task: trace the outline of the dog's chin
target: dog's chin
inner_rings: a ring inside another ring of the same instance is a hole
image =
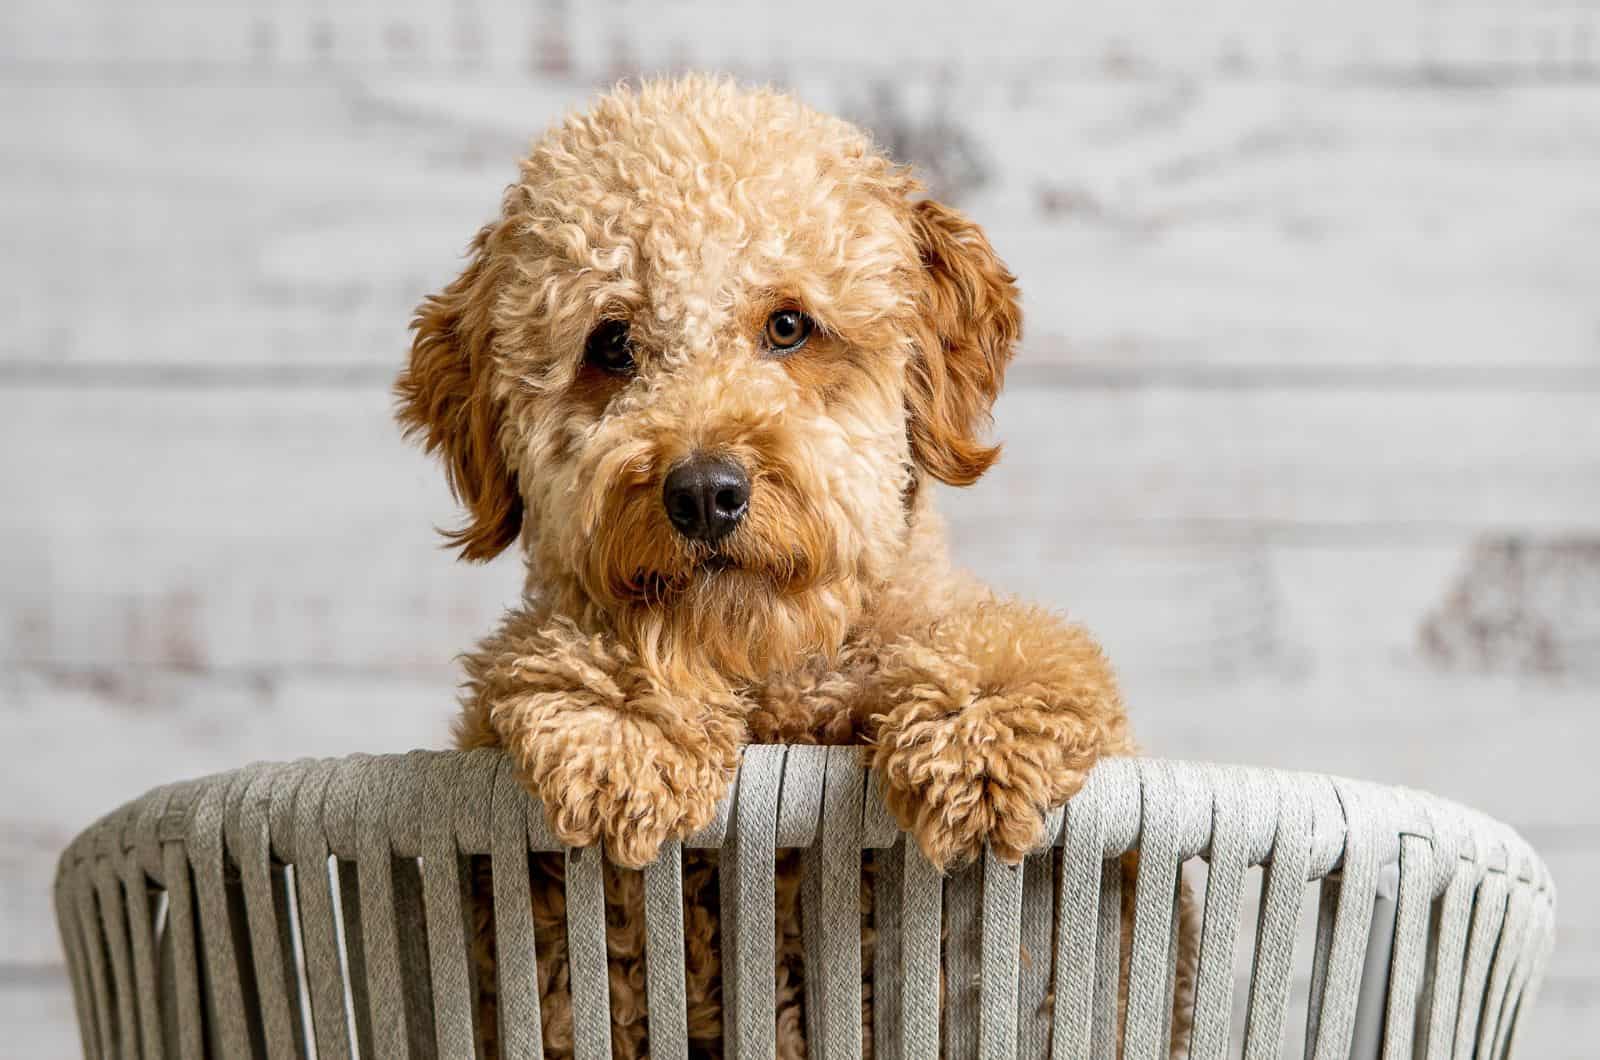
[[[843,640],[859,600],[845,580],[797,577],[794,563],[786,563],[777,567],[757,566],[727,554],[713,553],[696,561],[688,570],[669,576],[654,574],[629,579],[643,589],[621,607],[616,621],[642,653],[674,671],[707,669],[732,680],[758,680],[792,667],[811,655],[833,656]]]

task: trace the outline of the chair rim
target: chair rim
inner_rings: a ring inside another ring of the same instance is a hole
[[[1556,887],[1537,853],[1511,827],[1430,793],[1330,775],[1138,757],[1102,761],[1066,807],[1050,812],[1041,849],[1061,862],[1054,906],[1041,936],[1035,879],[988,856],[966,877],[941,882],[897,829],[858,747],[752,745],[712,822],[646,868],[646,891],[670,899],[680,850],[721,848],[730,885],[724,885],[725,944],[734,967],[771,969],[771,860],[779,849],[800,848],[813,871],[818,901],[839,906],[857,884],[863,853],[886,857],[894,901],[966,909],[976,932],[972,991],[951,989],[940,1012],[937,925],[891,916],[879,922],[884,952],[923,954],[879,985],[883,1055],[912,1055],[953,1026],[972,1027],[981,1056],[1047,1038],[1052,1055],[1074,1055],[1116,1033],[1106,1025],[1104,908],[1117,884],[1103,870],[1112,860],[1139,850],[1142,864],[1211,863],[1200,946],[1195,1047],[1210,1056],[1225,1012],[1219,955],[1226,951],[1228,980],[1237,928],[1238,875],[1267,866],[1261,929],[1312,882],[1323,882],[1307,1031],[1308,1055],[1343,1055],[1386,1025],[1411,1025],[1427,972],[1472,986],[1426,999],[1428,1056],[1511,1048],[1519,1006],[1530,1004],[1549,953]],[[167,1044],[188,1056],[201,1046],[202,1011],[214,1010],[224,1025],[206,1032],[244,1040],[290,1033],[296,1015],[267,979],[256,975],[264,999],[251,1024],[241,1015],[254,1003],[236,970],[247,947],[263,968],[288,958],[270,915],[229,907],[235,880],[249,898],[275,886],[271,866],[416,858],[425,867],[415,896],[429,924],[432,1020],[440,1055],[472,1028],[459,893],[426,866],[459,856],[564,851],[501,751],[417,751],[255,765],[159,787],[101,817],[61,855],[55,895],[87,1056],[109,1043],[139,1042],[144,1056]],[[578,1055],[609,1056],[608,1003],[599,850],[569,851],[568,905]],[[1170,1031],[1169,987],[1176,950],[1172,888],[1137,886],[1124,1046],[1157,1056]],[[391,911],[369,921],[364,960],[387,967],[404,940],[387,936],[394,894],[369,895],[366,877],[350,879],[360,899],[324,887],[301,887],[300,913],[331,930],[305,933],[304,956],[312,995],[331,996],[349,974],[333,922],[369,901]],[[816,960],[819,1022],[807,1027],[829,1044],[825,1055],[852,1055],[859,1049],[859,1008],[826,1002],[860,990],[861,952],[854,918],[835,917],[807,939],[807,993]],[[658,1009],[682,1026],[681,907],[675,921],[646,919],[653,1042]],[[1250,1040],[1277,1041],[1287,1000],[1289,966],[1264,949],[1260,933],[1251,965]],[[730,1006],[729,1037],[759,1051],[771,1043],[759,1014],[771,1007],[758,974],[738,979],[740,991],[756,991],[749,1005]],[[153,926],[131,898],[166,889],[169,937],[189,931],[188,953],[158,954]],[[320,1054],[347,1055],[343,1024],[312,1006]],[[518,1018],[517,1044],[538,1036],[538,1001],[523,990],[508,999]],[[194,983],[157,998],[154,964],[194,980],[215,963],[203,1002]],[[1057,939],[1047,979],[1019,965],[1018,946]],[[1057,997],[1048,1026],[1029,1022],[1029,997],[1049,990]],[[1377,959],[1390,970],[1376,999],[1360,989],[1364,967]],[[1061,959],[1073,945],[1098,953],[1094,967]],[[357,1036],[371,1039],[396,1032],[372,1019]],[[1377,928],[1390,915],[1393,931],[1378,953]],[[1080,909],[1079,890],[1096,893],[1097,911]],[[509,918],[524,889],[504,899]]]

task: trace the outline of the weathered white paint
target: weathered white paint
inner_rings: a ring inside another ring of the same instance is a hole
[[[938,112],[914,101],[860,106],[893,137],[921,133],[933,157],[958,135],[989,175],[961,196],[1025,283],[1028,356],[1021,371],[1126,379],[1372,378],[1424,384],[1600,385],[1600,305],[1589,294],[1600,280],[1600,184],[1592,175],[1600,144],[1600,92],[1565,83],[1445,90],[1348,79],[1040,79],[1021,97],[990,80],[972,79]],[[581,83],[377,74],[348,78],[243,70],[209,74],[18,74],[10,85],[29,105],[0,113],[0,130],[13,144],[11,194],[0,205],[12,252],[0,267],[0,299],[10,324],[0,339],[0,373],[68,371],[93,379],[100,364],[159,378],[159,365],[256,377],[284,367],[316,381],[376,380],[402,356],[411,308],[454,274],[471,232],[491,216],[525,142],[591,87]],[[811,93],[825,107],[849,106],[855,89],[835,83]],[[940,112],[958,133],[925,131]]]
[[[385,395],[416,299],[449,279],[531,135],[614,77],[697,65],[777,81],[870,124],[983,222],[1025,287],[1029,331],[996,425],[1008,454],[989,479],[944,499],[958,556],[996,584],[1066,610],[1095,628],[1120,668],[1142,739],[1160,753],[1327,770],[1431,788],[1512,820],[1544,851],[1565,894],[1559,948],[1524,1055],[1583,1057],[1600,1032],[1600,912],[1582,897],[1600,887],[1600,789],[1588,750],[1600,740],[1600,14],[1595,4],[1095,0],[1018,6],[932,0],[916,14],[829,0],[784,17],[729,0],[422,4],[24,2],[0,6],[0,453],[0,1024],[22,1056],[68,1056],[75,1047],[46,898],[55,852],[84,821],[151,784],[256,759],[441,744],[452,707],[452,657],[486,629],[519,586],[514,560],[474,569],[451,563],[429,528],[456,519],[437,470],[396,439]]]

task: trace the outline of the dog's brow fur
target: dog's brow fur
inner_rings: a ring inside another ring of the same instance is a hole
[[[938,866],[969,859],[985,844],[1014,861],[1038,841],[1043,812],[1069,798],[1098,756],[1132,751],[1116,680],[1089,634],[1045,611],[998,597],[950,567],[928,480],[971,484],[999,455],[982,437],[1022,325],[1015,282],[978,227],[952,208],[919,197],[920,185],[853,127],[774,91],[744,89],[727,80],[694,76],[610,92],[538,139],[503,197],[499,216],[477,235],[463,276],[418,309],[410,362],[397,383],[400,422],[440,456],[469,521],[449,538],[467,559],[484,560],[518,541],[527,565],[525,600],[466,660],[468,684],[456,734],[462,746],[506,746],[566,843],[603,842],[617,866],[636,866],[709,820],[747,742],[868,743],[891,809]],[[747,515],[715,548],[678,534],[661,503],[665,474],[696,452],[735,461],[751,481]],[[691,859],[686,871],[689,916],[705,930],[688,932],[691,1036],[711,1044],[721,1032],[711,863]],[[639,916],[614,916],[612,1001],[621,1056],[645,1049]],[[794,873],[781,871],[780,1055],[801,1050]],[[540,939],[546,1049],[569,1056],[571,1028],[560,938]],[[583,365],[586,337],[601,320],[627,321],[636,370],[627,377]],[[765,316],[782,304],[815,319],[813,341],[784,356],[762,340]],[[535,867],[536,915],[559,907],[560,871],[555,863]],[[637,914],[638,875],[614,868],[609,901]]]

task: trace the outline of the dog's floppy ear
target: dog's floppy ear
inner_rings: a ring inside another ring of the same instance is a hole
[[[518,538],[524,509],[513,473],[507,466],[497,440],[500,411],[492,390],[492,311],[497,285],[489,255],[493,225],[482,228],[472,244],[472,260],[464,272],[441,292],[424,299],[411,322],[414,336],[409,362],[396,381],[397,417],[408,437],[420,437],[427,453],[440,453],[452,494],[468,509],[469,523],[458,530],[444,532],[447,539],[466,560],[483,561],[493,558]]]
[[[919,350],[910,363],[907,398],[912,455],[921,467],[949,485],[968,485],[982,475],[999,456],[999,445],[985,445],[979,436],[990,422],[990,412],[1021,329],[1021,311],[1014,279],[977,225],[958,211],[932,200],[922,200],[910,205],[912,232],[919,248],[923,270],[922,333]]]

